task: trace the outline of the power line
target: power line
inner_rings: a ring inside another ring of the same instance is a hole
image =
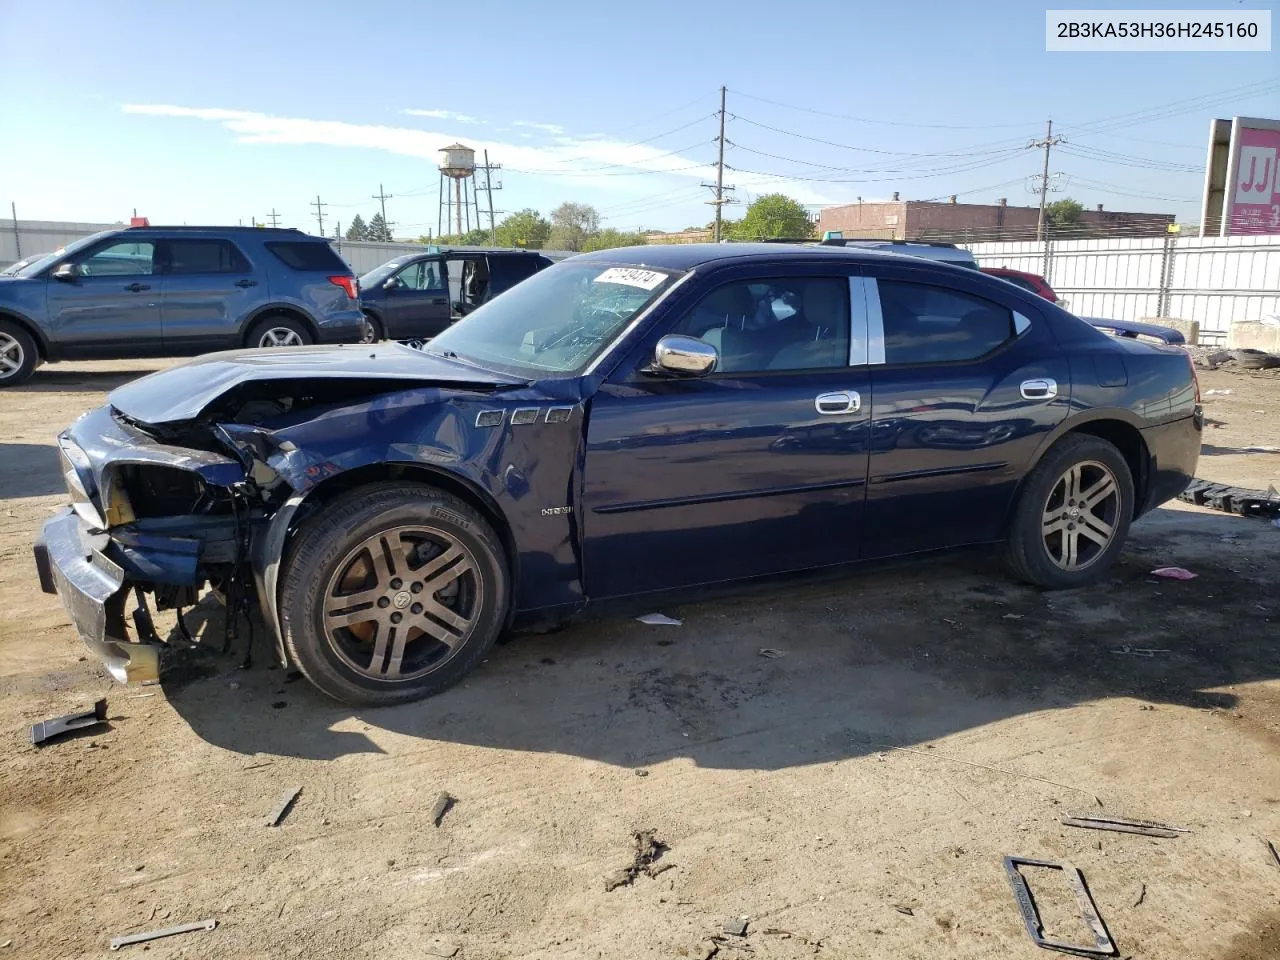
[[[924,123],[915,123],[904,121],[883,120],[849,115],[819,110],[752,95],[735,89],[735,94],[749,99],[807,113],[862,123],[900,127],[908,127],[934,129],[982,129],[1015,128],[1031,126],[1031,122],[1017,123],[963,125]]]
[[[1253,99],[1280,87],[1280,79],[1275,77],[1211,93],[1169,102],[1161,105],[1127,112],[1065,128],[1075,135],[1086,133],[1099,133],[1147,123],[1242,99]]]
[[[769,125],[738,114],[730,114],[730,120],[741,121],[756,127],[799,139],[854,151],[894,156],[925,158],[944,157],[965,157],[989,153],[1008,144],[1022,144],[1023,138],[1007,138],[954,151],[922,152],[892,151],[856,146],[807,135]]]
[[[319,232],[319,236],[324,237],[324,230],[323,209],[329,205],[322,202],[318,193],[316,200],[309,205],[314,207],[316,211],[316,217],[318,222]]]

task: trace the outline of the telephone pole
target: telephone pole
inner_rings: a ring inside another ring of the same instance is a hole
[[[714,241],[718,243],[722,238],[722,209],[724,204],[732,201],[725,198],[725,191],[732,192],[735,188],[731,186],[727,187],[724,184],[725,111],[726,101],[726,87],[722,85],[720,92],[719,131],[717,140],[718,146],[717,175],[715,184],[702,184],[702,186],[714,189],[715,199],[707,202],[715,207],[715,215],[713,237]]]
[[[323,209],[328,206],[321,201],[320,195],[318,194],[315,201],[311,204],[316,210],[316,216],[319,228],[318,232],[321,237],[325,236],[324,231]]]
[[[1066,140],[1061,136],[1054,137],[1052,133],[1052,119],[1047,122],[1046,137],[1042,140],[1033,140],[1028,145],[1028,149],[1043,149],[1044,155],[1043,173],[1041,178],[1039,212],[1037,226],[1037,240],[1044,240],[1045,234],[1046,202],[1050,184],[1049,169],[1051,148]]]
[[[275,211],[274,206],[268,216],[271,221],[272,228],[277,228],[280,215]]]
[[[386,194],[382,184],[380,182],[379,187],[379,194],[372,197],[372,198],[380,201],[383,222],[389,236],[390,234],[391,224],[387,219],[385,207],[385,200],[394,198],[390,195]]]
[[[491,177],[491,171],[501,169],[501,164],[490,164],[486,148],[484,152],[484,169],[486,181],[486,190],[488,201],[488,209],[490,225],[490,244],[496,247],[496,232],[492,194],[494,189]],[[496,189],[502,189],[501,181]]]

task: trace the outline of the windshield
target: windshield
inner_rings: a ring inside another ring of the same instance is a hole
[[[32,277],[69,255],[73,254],[91,245],[113,231],[106,231],[83,238],[53,252],[32,260],[22,267],[14,271],[13,275],[26,278]]]
[[[642,267],[568,262],[548,268],[499,295],[431,341],[427,352],[533,378],[580,373],[618,336],[633,319],[677,280],[679,274]]]
[[[367,289],[371,289],[386,280],[397,270],[412,258],[408,257],[402,257],[387,262],[373,269],[359,278],[360,287]]]

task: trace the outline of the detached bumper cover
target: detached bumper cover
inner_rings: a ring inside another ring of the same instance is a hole
[[[35,557],[42,587],[57,594],[84,643],[102,662],[113,678],[122,683],[159,680],[159,650],[153,645],[129,642],[122,610],[127,588],[124,570],[101,551],[106,544],[106,536],[90,537],[80,519],[69,507],[45,522],[35,546]]]

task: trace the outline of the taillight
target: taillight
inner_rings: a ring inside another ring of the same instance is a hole
[[[328,277],[329,282],[342,288],[351,300],[358,300],[358,292],[357,281],[355,277],[350,275],[334,275]]]
[[[1195,394],[1195,401],[1197,405],[1201,405],[1201,391],[1194,359],[1189,352],[1186,355],[1188,361]]]

